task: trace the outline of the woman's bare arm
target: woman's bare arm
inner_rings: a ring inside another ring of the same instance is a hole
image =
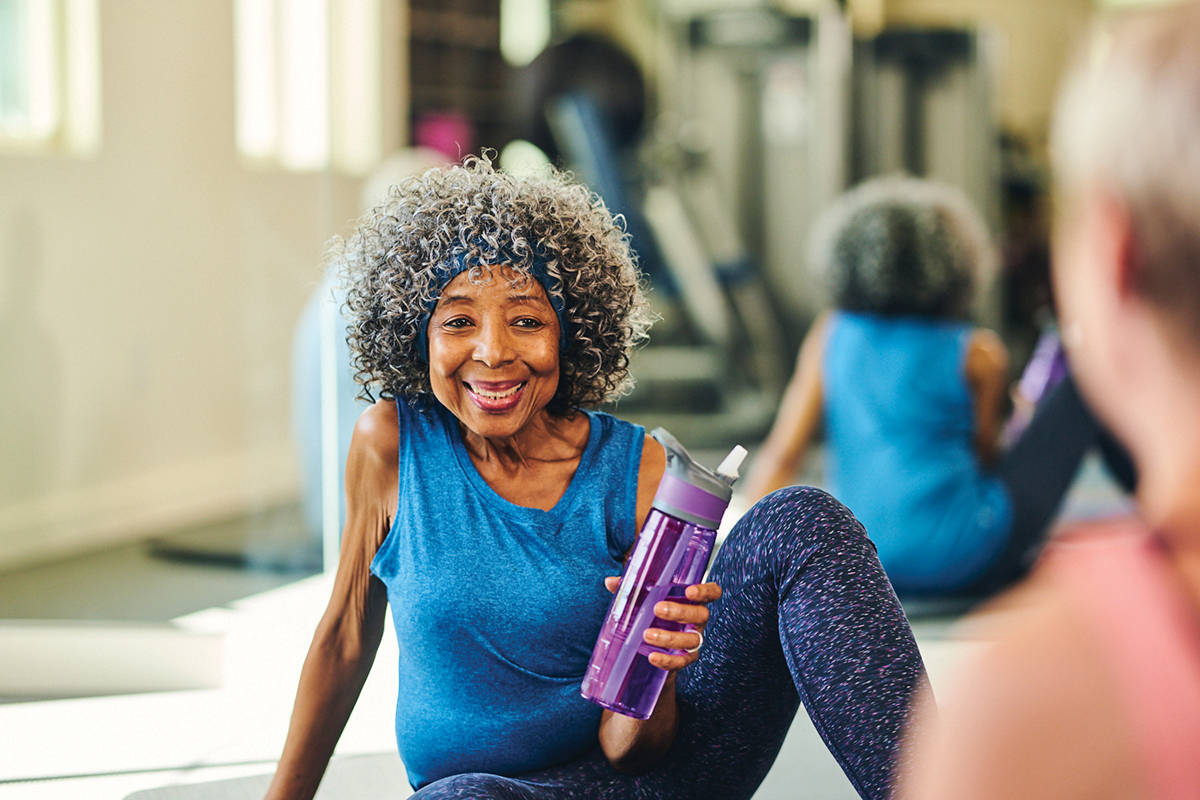
[[[964,367],[965,376],[972,395],[975,420],[975,447],[980,462],[985,465],[993,463],[998,453],[998,438],[1001,426],[1008,380],[1009,358],[1007,349],[997,334],[990,330],[981,328],[974,331],[968,343]]]
[[[828,328],[828,315],[824,314],[814,322],[802,343],[793,375],[787,387],[770,433],[755,460],[751,471],[745,482],[745,494],[748,502],[754,502],[775,490],[790,485],[812,438],[820,423],[823,405],[822,372],[821,368]]]
[[[304,663],[285,746],[266,798],[310,798],[314,795],[369,672],[382,637],[388,602],[384,585],[370,574],[369,566],[388,531],[395,508],[397,485],[397,435],[395,407],[383,400],[363,413],[356,425],[347,460],[346,477],[347,517],[331,599],[318,625]]]

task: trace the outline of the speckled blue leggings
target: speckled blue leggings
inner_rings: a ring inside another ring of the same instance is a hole
[[[412,795],[420,800],[491,798],[497,800],[601,799],[750,798],[773,763],[800,702],[858,793],[865,798],[887,798],[901,733],[913,691],[926,684],[924,669],[910,627],[861,525],[841,503],[822,491],[806,486],[777,491],[754,506],[735,526],[717,556],[710,576],[724,588],[723,599],[713,604],[699,660],[680,673],[677,684],[680,716],[678,735],[669,753],[649,772],[635,777],[617,773],[597,749],[579,760],[514,778],[483,774],[455,775],[433,782]]]

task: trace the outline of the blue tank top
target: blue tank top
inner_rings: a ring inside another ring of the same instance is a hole
[[[386,584],[399,650],[399,686],[395,720],[398,749],[414,786],[466,771],[511,775],[569,760],[595,746],[601,709],[580,697],[580,684],[611,598],[601,579],[620,572],[622,558],[635,541],[637,481],[645,429],[603,413],[586,412],[590,425],[587,444],[565,494],[550,511],[518,506],[502,498],[486,483],[469,458],[456,419],[440,405],[421,411],[399,401],[399,504],[393,523],[370,568]]]
[[[864,524],[895,587],[901,591],[942,591],[965,585],[980,574],[999,553],[1009,535],[1011,504],[1002,483],[979,466],[974,443],[975,419],[972,398],[965,376],[965,358],[972,327],[958,322],[840,312],[831,317],[822,370],[829,474],[834,492]]]

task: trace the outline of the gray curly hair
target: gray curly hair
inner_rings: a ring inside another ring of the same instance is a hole
[[[837,308],[891,315],[915,315],[953,318],[967,317],[976,282],[993,269],[997,258],[983,221],[961,192],[948,186],[900,174],[869,180],[848,191],[820,216],[814,226],[809,249],[810,268],[825,283]]]
[[[446,266],[462,256],[471,264],[506,264],[531,281],[535,253],[545,264],[548,296],[562,307],[562,318],[571,334],[559,355],[560,376],[558,389],[547,409],[558,414],[612,400],[633,388],[628,366],[631,349],[645,340],[652,320],[626,232],[599,198],[561,172],[549,167],[537,175],[520,177],[498,171],[487,155],[467,157],[461,165],[434,168],[394,185],[383,202],[363,214],[351,236],[332,240],[326,259],[340,274],[346,294],[347,337],[361,397],[371,401],[373,388],[385,397],[400,397],[421,406],[432,397],[427,365],[418,349],[419,328],[441,292]],[[485,280],[478,267],[468,270],[472,281]]]

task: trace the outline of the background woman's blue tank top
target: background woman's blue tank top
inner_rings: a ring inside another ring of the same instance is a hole
[[[970,582],[996,557],[1008,536],[1012,508],[1001,481],[983,471],[976,456],[974,440],[975,421],[972,398],[965,376],[965,358],[972,327],[958,322],[840,312],[831,317],[822,368],[828,468],[834,492],[864,524],[894,585],[901,591],[942,590]]]
[[[601,709],[580,697],[580,685],[610,598],[602,578],[620,573],[621,561],[636,537],[636,488],[645,429],[602,413],[588,412],[590,435],[573,479],[559,502],[549,511],[513,505],[489,487],[468,457],[456,419],[440,405],[421,412],[399,401],[399,504],[394,522],[370,569],[386,584],[399,648],[399,687],[395,721],[397,744],[411,781],[418,786],[447,775],[476,771],[510,775],[563,762],[595,746]]]

